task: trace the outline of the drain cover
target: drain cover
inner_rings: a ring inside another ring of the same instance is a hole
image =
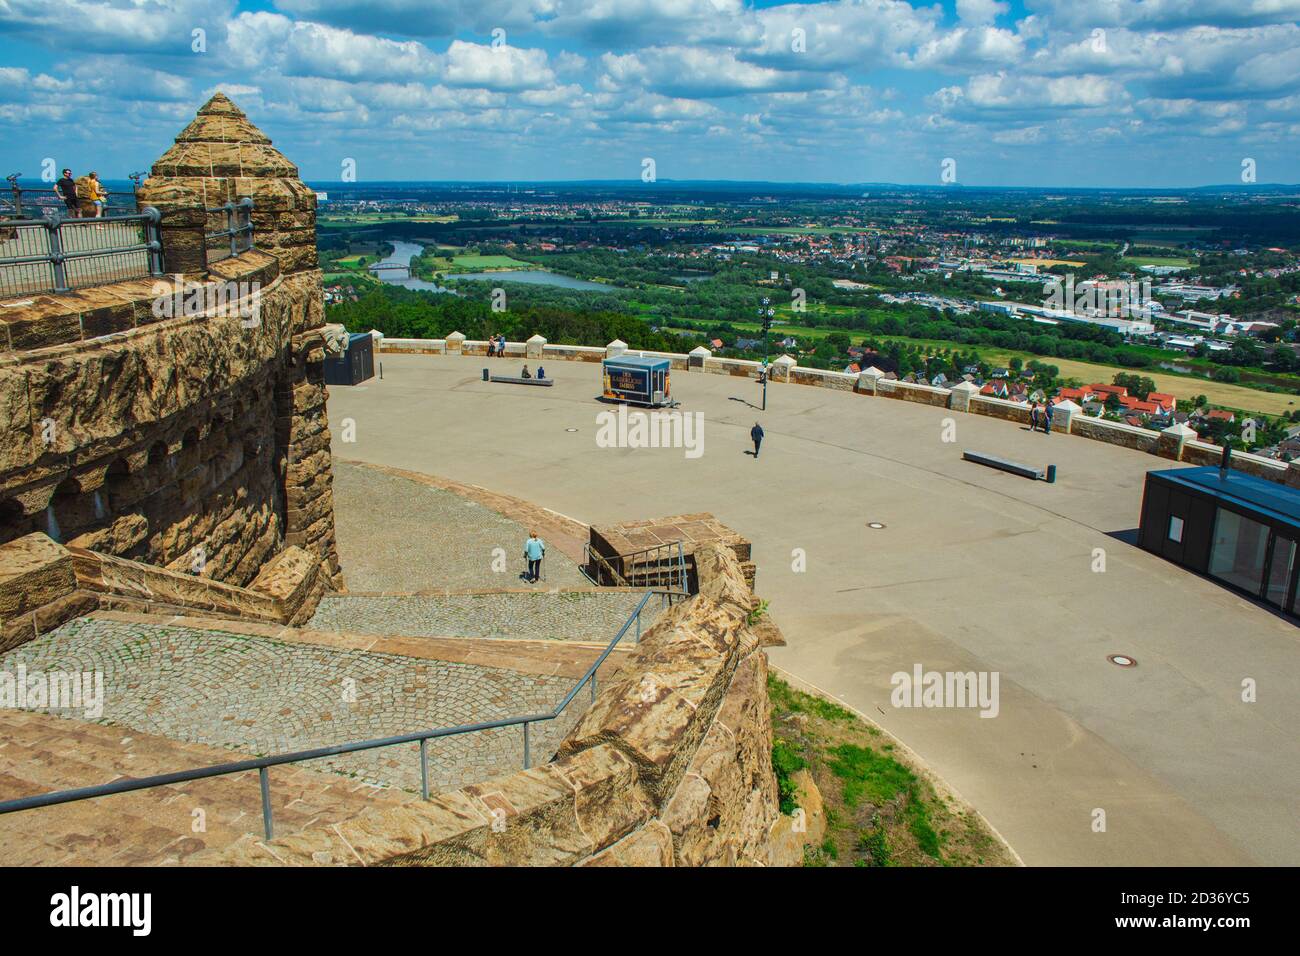
[[[1126,655],[1118,654],[1108,655],[1107,660],[1116,665],[1122,667],[1133,667],[1137,665],[1136,659]]]
[[[883,523],[879,522],[870,522],[865,525],[869,528],[876,530],[884,529],[887,526]]]

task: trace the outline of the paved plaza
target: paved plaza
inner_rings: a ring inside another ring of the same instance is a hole
[[[102,673],[104,685],[102,723],[178,740],[225,748],[247,756],[261,756],[551,710],[570,689],[574,680],[468,664],[297,643],[161,624],[128,623],[92,617],[77,619],[0,657],[0,670],[16,673],[20,661],[31,672]],[[522,728],[502,728],[429,742],[430,791],[439,792],[517,770],[523,766]],[[417,743],[327,758],[305,764],[303,768],[342,774],[359,782],[418,793],[420,784]],[[544,763],[581,713],[587,697],[580,693],[563,719],[533,726],[531,760]]]
[[[440,476],[522,498],[591,524],[708,510],[754,542],[758,587],[790,644],[769,650],[772,663],[856,708],[902,740],[979,810],[1030,864],[1300,864],[1300,739],[1300,630],[1257,605],[1133,547],[1144,473],[1170,463],[1137,452],[1067,435],[1042,436],[1013,423],[900,401],[779,383],[770,386],[768,412],[754,410],[761,390],[749,379],[674,371],[672,388],[684,411],[704,414],[704,454],[688,458],[682,449],[599,447],[599,366],[547,361],[550,390],[482,382],[475,359],[384,354],[384,380],[330,389],[329,420],[355,419],[357,443],[335,448],[348,458]],[[990,671],[1000,675],[999,714],[988,720],[973,709],[893,707],[891,676],[918,666],[935,671]],[[959,460],[965,448],[1059,469],[1057,483],[1033,482]],[[438,533],[414,517],[385,526],[375,517],[368,528],[376,548]],[[753,421],[760,419],[768,435],[759,461],[745,454]],[[349,588],[374,589],[344,558]],[[1131,654],[1139,666],[1124,670],[1106,660],[1109,654]],[[1240,699],[1245,678],[1259,682],[1258,703]],[[382,583],[384,590],[428,587],[413,581]],[[941,440],[948,417],[956,423],[956,443]],[[339,525],[361,519],[340,504]],[[1093,832],[1098,809],[1105,811],[1105,832]],[[1105,571],[1093,572],[1097,548],[1105,554]]]
[[[467,497],[337,459],[334,466],[335,522],[340,561],[345,573],[346,586],[352,591],[417,591],[438,588],[493,588],[525,586],[519,575],[527,568],[521,553],[530,529]],[[538,587],[572,587],[590,584],[571,559],[556,548],[548,547],[544,568],[545,580]],[[336,439],[341,454],[353,447]],[[394,528],[406,528],[405,534],[393,535]]]

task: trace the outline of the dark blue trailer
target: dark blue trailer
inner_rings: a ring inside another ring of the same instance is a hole
[[[655,407],[670,406],[674,404],[670,392],[670,375],[671,363],[670,359],[623,355],[615,358],[606,358],[602,364],[603,397],[607,399]]]
[[[369,333],[354,333],[348,336],[347,348],[340,355],[328,358],[323,363],[324,378],[327,385],[357,385],[375,375],[374,361],[373,338]]]

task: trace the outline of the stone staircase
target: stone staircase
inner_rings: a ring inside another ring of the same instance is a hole
[[[11,866],[50,865],[181,865],[197,851],[263,840],[261,800],[257,773],[249,772],[32,810],[0,815],[0,864]],[[233,761],[241,756],[224,749],[170,739],[125,728],[31,712],[0,711],[0,800]],[[410,793],[368,785],[337,775],[290,766],[269,770],[276,837],[349,819],[365,809],[393,806],[415,799]]]

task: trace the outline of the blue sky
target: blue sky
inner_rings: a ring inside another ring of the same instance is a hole
[[[39,173],[44,159],[114,178],[149,166],[212,91],[225,90],[312,180],[337,180],[345,160],[354,160],[358,179],[636,179],[647,156],[661,179],[755,179],[779,181],[939,183],[944,159],[955,159],[957,180],[970,185],[1171,187],[1240,182],[1243,159],[1253,159],[1258,181],[1300,183],[1300,0],[950,0],[926,5],[890,0],[786,3],[700,0],[0,0],[0,163],[6,172]]]

